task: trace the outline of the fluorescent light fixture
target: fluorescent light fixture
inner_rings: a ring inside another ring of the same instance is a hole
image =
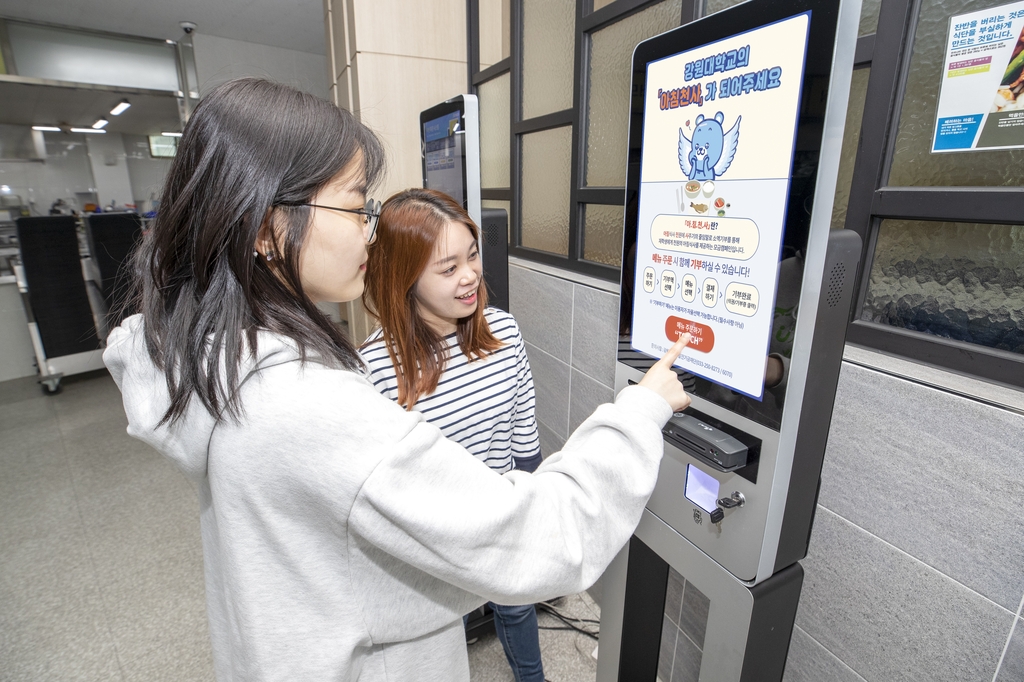
[[[122,99],[120,103],[115,106],[110,112],[111,115],[116,116],[121,114],[131,106],[127,99]]]
[[[101,129],[87,128],[71,128],[70,131],[76,133],[105,134],[107,131]]]
[[[161,135],[163,136],[180,138],[183,134],[179,132],[162,132]]]
[[[102,129],[108,124],[108,120],[106,118],[100,117],[92,126],[93,129]]]
[[[48,126],[32,126],[32,130],[47,132],[59,132],[62,130],[58,127]]]

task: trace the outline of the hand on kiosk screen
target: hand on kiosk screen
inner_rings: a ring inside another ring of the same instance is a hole
[[[691,341],[691,334],[684,333],[678,335],[677,339],[661,359],[648,370],[639,384],[661,395],[670,405],[675,413],[687,408],[691,401],[684,389],[676,373],[672,368],[678,359],[683,350]]]

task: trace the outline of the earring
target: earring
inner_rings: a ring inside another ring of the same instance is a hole
[[[266,254],[266,259],[268,262],[273,260],[275,255],[273,251],[272,250],[268,250]]]
[[[253,255],[254,259],[259,257],[259,255],[258,251],[254,249],[253,251]]]

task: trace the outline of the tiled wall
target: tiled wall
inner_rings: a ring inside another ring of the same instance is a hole
[[[613,395],[615,351],[617,339],[618,295],[513,264],[509,269],[510,312],[516,317],[524,336],[537,393],[537,412],[542,451],[545,456],[560,449],[571,432],[602,403],[611,401]]]
[[[709,599],[691,583],[687,581],[676,571],[670,567],[667,588],[657,675],[659,682],[698,682],[709,611]]]
[[[785,676],[787,682],[887,682],[929,680],[1007,682],[1024,680],[1024,510],[1024,415],[845,361],[838,388],[810,553],[804,561],[805,579]],[[538,417],[544,454],[557,450],[574,427],[600,403],[612,399],[618,296],[530,268],[510,266],[510,305],[523,331],[537,387]]]
[[[787,681],[978,680],[1004,682],[1024,680],[1024,630],[1019,621],[1024,598],[1024,448],[1024,415],[847,362],[843,365],[822,476],[819,504],[808,557],[803,563],[806,574],[786,676]]]

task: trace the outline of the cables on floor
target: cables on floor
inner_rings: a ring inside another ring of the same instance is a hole
[[[578,618],[564,613],[548,602],[541,602],[536,605],[538,610],[548,614],[562,622],[565,626],[538,626],[539,629],[550,630],[571,630],[589,637],[597,641],[599,637],[599,621],[594,619]]]

